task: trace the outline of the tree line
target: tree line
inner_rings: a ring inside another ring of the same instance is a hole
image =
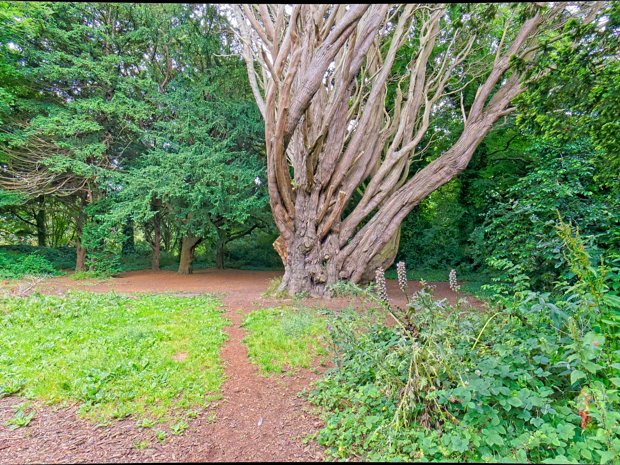
[[[264,173],[262,122],[248,86],[242,60],[233,53],[234,36],[224,15],[213,5],[169,5],[58,3],[8,3],[4,4],[0,27],[2,32],[1,153],[1,203],[5,218],[12,221],[10,228],[35,228],[38,246],[76,244],[76,271],[87,268],[87,253],[94,257],[112,240],[122,244],[123,251],[130,251],[137,232],[152,248],[152,269],[159,269],[160,248],[180,250],[179,273],[191,273],[194,250],[203,240],[214,244],[217,265],[222,267],[226,245],[258,228],[270,228]]]
[[[217,266],[223,266],[229,243],[262,230],[271,233],[285,269],[281,290],[323,294],[337,281],[365,282],[400,258],[414,267],[454,267],[490,271],[501,277],[531,274],[537,287],[548,287],[567,272],[554,227],[560,217],[579,226],[594,256],[617,260],[620,160],[617,141],[620,101],[618,74],[618,1],[541,4],[281,5],[156,5],[25,3],[5,2],[0,17],[1,75],[0,106],[0,214],[4,220],[0,232],[8,241],[31,235],[42,245],[76,244],[78,271],[104,250],[132,251],[134,237],[150,245],[153,269],[158,269],[160,250],[178,251],[180,273],[190,273],[197,246],[207,243]]]

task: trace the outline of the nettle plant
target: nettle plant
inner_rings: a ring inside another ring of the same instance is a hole
[[[569,225],[561,224],[558,231],[564,245],[564,252],[575,276],[572,284],[558,283],[555,295],[521,290],[489,312],[472,309],[461,298],[455,306],[434,298],[429,285],[409,296],[404,265],[398,265],[399,286],[408,297],[405,308],[399,308],[388,299],[382,270],[378,270],[372,298],[396,319],[395,327],[375,324],[362,331],[344,317],[337,320],[330,332],[334,346],[339,348],[337,366],[320,381],[310,398],[326,407],[326,426],[318,438],[337,457],[360,456],[370,460],[485,461],[617,463],[620,458],[620,396],[620,352],[618,348],[619,299],[608,276],[617,279],[617,273],[608,273],[605,265],[593,266],[582,241]],[[450,280],[454,291],[459,291],[456,277],[453,273]]]

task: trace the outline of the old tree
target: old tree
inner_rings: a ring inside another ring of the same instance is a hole
[[[371,278],[377,266],[390,266],[396,254],[402,220],[424,198],[465,169],[477,146],[498,120],[512,112],[511,101],[526,89],[528,84],[550,70],[537,66],[549,43],[566,34],[569,29],[595,23],[600,4],[538,4],[448,5],[242,5],[235,9],[237,27],[252,90],[265,121],[268,179],[271,209],[280,234],[276,244],[286,268],[281,287],[292,293],[306,291],[316,295],[324,294],[328,285],[342,279],[360,283]],[[433,160],[425,156],[425,150],[439,139],[450,140],[449,148]],[[458,131],[449,130],[439,120],[459,120]]]

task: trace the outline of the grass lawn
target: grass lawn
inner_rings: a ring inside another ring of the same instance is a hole
[[[75,292],[63,297],[36,295],[26,298],[0,297],[0,397],[16,393],[25,398],[44,401],[51,404],[79,402],[79,413],[96,421],[102,422],[131,415],[145,427],[170,421],[184,422],[210,401],[218,398],[223,377],[220,349],[227,336],[222,329],[229,323],[221,314],[219,301],[211,296],[179,297],[160,295],[121,296],[114,294],[100,294]]]
[[[249,314],[242,325],[248,330],[248,336],[243,340],[248,347],[249,357],[252,362],[258,364],[261,374],[266,375],[276,373],[289,372],[297,368],[309,368],[315,357],[327,355],[325,338],[327,334],[326,317],[314,309],[290,307],[277,307],[255,311]]]

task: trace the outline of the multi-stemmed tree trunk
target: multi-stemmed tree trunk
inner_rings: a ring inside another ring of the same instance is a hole
[[[531,71],[540,50],[539,34],[563,24],[569,15],[562,4],[546,7],[534,4],[506,9],[497,8],[493,18],[483,16],[490,10],[470,9],[467,15],[459,14],[458,25],[443,5],[295,5],[290,7],[283,5],[245,5],[236,8],[236,21],[253,93],[265,120],[268,183],[272,213],[280,232],[279,247],[286,268],[281,289],[323,295],[328,285],[342,279],[359,282],[370,279],[378,266],[390,266],[397,252],[400,226],[406,216],[420,201],[466,168],[477,146],[499,118],[511,112],[510,103],[537,74]],[[433,122],[435,116],[448,113],[462,121],[461,132],[452,135],[453,145],[429,163],[419,166],[427,149],[442,133]],[[470,86],[477,86],[475,94],[466,92]],[[414,161],[417,172],[409,172]]]

